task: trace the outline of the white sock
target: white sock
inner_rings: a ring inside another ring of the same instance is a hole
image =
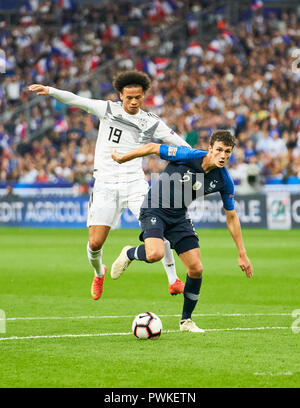
[[[100,250],[94,251],[91,250],[88,242],[87,247],[87,253],[89,261],[91,265],[94,269],[95,276],[101,277],[103,276],[105,271],[104,270],[102,263],[102,247]]]
[[[169,283],[172,284],[175,282],[178,277],[176,271],[176,269],[174,257],[169,241],[165,240],[164,241],[164,250],[165,248],[164,254],[165,254],[162,260],[163,265],[165,270],[166,271]]]

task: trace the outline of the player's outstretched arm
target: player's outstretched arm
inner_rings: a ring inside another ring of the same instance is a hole
[[[52,96],[63,103],[68,105],[75,106],[88,112],[100,118],[104,117],[107,107],[107,102],[105,101],[93,99],[88,98],[79,96],[71,92],[57,89],[52,87],[46,86],[39,84],[33,84],[28,86],[28,90],[32,92],[37,92],[37,95],[48,95]]]
[[[253,268],[249,259],[246,253],[246,250],[243,242],[241,229],[240,222],[235,210],[225,210],[227,226],[237,247],[238,251],[238,262],[241,269],[245,272],[247,277],[250,278],[253,276]]]
[[[121,164],[139,157],[142,157],[153,154],[159,155],[161,145],[156,143],[148,143],[123,155],[118,154],[115,149],[112,150],[111,155],[113,159],[114,160],[120,164]]]

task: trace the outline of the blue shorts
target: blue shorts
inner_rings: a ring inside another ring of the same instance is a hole
[[[148,238],[155,238],[166,239],[170,242],[171,246],[176,252],[178,255],[195,248],[199,248],[199,241],[198,236],[193,226],[191,219],[180,217],[177,219],[171,218],[165,215],[164,212],[157,209],[155,211],[146,209],[141,209],[140,216],[139,218],[142,231],[139,238],[143,241]]]

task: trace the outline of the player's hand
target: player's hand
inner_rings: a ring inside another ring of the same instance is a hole
[[[253,276],[253,268],[249,259],[246,254],[241,254],[240,256],[239,254],[238,262],[241,269],[245,272],[247,277],[250,278]]]
[[[121,164],[125,161],[122,158],[123,156],[117,153],[115,149],[112,149],[111,151],[111,155],[114,161],[119,162],[117,163]]]
[[[37,92],[37,95],[48,95],[49,93],[49,88],[46,86],[45,86],[38,84],[35,84],[28,86],[28,90],[33,92]]]

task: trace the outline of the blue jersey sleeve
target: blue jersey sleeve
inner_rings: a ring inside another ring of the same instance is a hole
[[[229,210],[233,210],[235,209],[234,198],[234,183],[225,166],[222,170],[222,174],[224,181],[224,186],[222,190],[220,192],[223,203],[224,209]]]
[[[166,145],[162,144],[160,147],[160,157],[165,160],[172,161],[189,162],[203,157],[208,153],[205,151],[197,149],[193,149],[185,146],[174,146]]]

